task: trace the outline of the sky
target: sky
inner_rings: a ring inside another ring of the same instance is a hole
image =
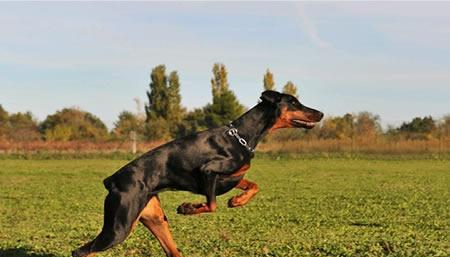
[[[273,72],[278,91],[289,80],[296,83],[301,103],[322,111],[328,116],[367,111],[380,115],[383,126],[398,125],[415,117],[429,115],[439,119],[450,112],[450,2],[213,2],[0,2],[0,103],[9,113],[31,111],[40,122],[48,115],[65,107],[77,107],[90,112],[102,119],[110,129],[122,110],[137,111],[135,97],[145,102],[152,67],[164,63],[169,71],[176,70],[180,76],[182,104],[189,109],[202,106],[211,101],[211,72],[214,62],[226,64],[230,86],[242,103],[249,108],[256,104],[262,90],[262,79],[267,67]]]

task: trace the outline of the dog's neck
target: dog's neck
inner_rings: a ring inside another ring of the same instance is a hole
[[[254,149],[276,122],[278,114],[276,109],[270,104],[265,102],[260,102],[233,122],[232,121],[232,125],[238,130],[238,134],[245,139],[250,147]]]

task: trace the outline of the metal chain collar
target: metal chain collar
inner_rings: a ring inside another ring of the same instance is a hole
[[[238,130],[230,123],[226,132],[229,136],[232,136],[238,139],[238,142],[243,146],[249,151],[253,153],[255,150],[254,148],[250,147],[245,139],[241,137],[238,133]]]

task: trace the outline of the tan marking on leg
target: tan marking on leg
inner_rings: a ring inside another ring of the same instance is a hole
[[[147,205],[141,213],[140,220],[153,234],[158,240],[160,244],[164,250],[167,256],[172,257],[182,257],[178,250],[169,229],[169,225],[166,217],[161,207],[160,202],[158,196],[153,196],[150,200]]]
[[[176,211],[180,214],[188,215],[192,215],[204,213],[215,212],[217,205],[215,201],[213,201],[209,203],[185,203],[181,204]]]
[[[257,194],[259,190],[258,186],[254,183],[244,179],[243,178],[235,188],[241,189],[245,191],[244,192],[238,195],[233,197],[229,200],[228,205],[230,207],[237,207],[242,206],[246,204]]]

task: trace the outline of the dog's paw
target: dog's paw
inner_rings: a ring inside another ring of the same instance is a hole
[[[179,206],[178,206],[177,210],[177,214],[182,214],[186,215],[187,214],[191,211],[192,211],[192,204],[188,203],[184,203]]]
[[[197,210],[202,207],[204,207],[207,205],[205,204],[198,204],[188,203],[184,203],[179,206],[178,205],[177,212],[178,214],[189,215],[197,214],[198,213]]]
[[[233,196],[235,197],[230,198],[228,202],[228,207],[231,208],[239,207],[243,205],[244,205],[240,200],[239,202],[239,197],[237,196]]]

